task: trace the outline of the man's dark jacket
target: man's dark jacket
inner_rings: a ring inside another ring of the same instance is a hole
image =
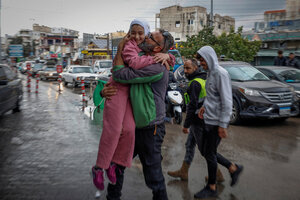
[[[274,65],[277,66],[286,66],[286,62],[287,60],[284,56],[280,57],[279,56],[275,57],[274,61]]]
[[[187,92],[189,96],[190,101],[188,105],[187,106],[187,113],[184,125],[185,128],[189,128],[191,124],[196,124],[203,123],[203,120],[200,119],[196,113],[197,110],[202,107],[203,102],[201,103],[199,103],[199,95],[201,91],[202,88],[199,82],[195,81],[192,81],[192,82],[188,88],[187,87]],[[201,71],[199,69],[192,74],[187,76],[187,77],[189,80],[190,81],[196,78],[200,78],[206,81],[207,73],[203,72],[199,72]]]

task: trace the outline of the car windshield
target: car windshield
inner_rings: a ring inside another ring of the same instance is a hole
[[[44,65],[39,63],[34,65],[34,69],[41,69],[45,66]]]
[[[273,70],[283,81],[292,83],[296,82],[300,82],[300,70],[296,69],[277,69]]]
[[[179,51],[173,51],[175,50],[167,52],[170,53],[175,56],[175,64],[182,65],[183,63],[183,61],[179,53],[177,52]]]
[[[43,69],[46,71],[56,71],[56,68],[54,67],[47,67]]]
[[[244,65],[240,66],[236,65],[226,65],[224,66],[223,66],[228,72],[230,76],[232,81],[242,81],[240,82],[249,81],[260,81],[271,80],[261,72],[255,68],[251,66]]]
[[[107,61],[103,62],[99,62],[98,66],[101,68],[112,68],[112,61]]]
[[[73,69],[73,73],[93,73],[93,70],[89,67],[74,67]]]

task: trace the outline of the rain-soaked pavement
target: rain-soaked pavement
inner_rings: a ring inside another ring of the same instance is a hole
[[[24,93],[22,112],[13,114],[9,112],[0,118],[0,199],[23,200],[47,199],[66,200],[83,200],[94,199],[95,190],[90,177],[89,172],[96,159],[98,144],[101,132],[101,113],[95,112],[96,120],[91,120],[89,106],[83,114],[81,110],[81,102],[80,89],[65,88],[61,95],[57,91],[57,84],[53,82],[41,82],[39,95]],[[229,186],[230,178],[225,168],[219,167],[227,180],[222,184],[218,185],[219,191],[219,199],[230,200],[251,200],[255,199],[280,200],[284,199],[291,200],[300,200],[300,118],[289,118],[286,122],[280,123],[273,121],[252,121],[245,123],[241,126],[230,126],[229,131],[229,137],[222,141],[218,151],[234,162],[243,164],[245,169],[237,186],[233,188]],[[184,145],[187,135],[182,134],[180,125],[167,124],[167,133],[162,148],[163,160],[162,164],[167,186],[169,200],[187,200],[194,199],[193,194],[201,189],[205,184],[204,176],[207,174],[206,163],[197,151],[190,169],[188,182],[184,182],[168,177],[166,171],[177,169],[181,164],[184,154]],[[138,160],[134,160],[132,168],[126,169],[122,200],[129,200],[152,199],[152,193],[145,185],[140,165]],[[105,199],[105,191],[99,199]]]

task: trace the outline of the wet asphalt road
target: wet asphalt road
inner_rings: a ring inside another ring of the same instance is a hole
[[[22,112],[13,114],[9,112],[0,118],[0,199],[9,199],[13,200],[24,199],[32,200],[37,199],[81,200],[94,199],[95,191],[89,173],[91,167],[95,162],[101,130],[101,113],[95,113],[96,119],[92,120],[90,116],[90,109],[81,110],[80,88],[74,90],[68,86],[60,95],[57,91],[58,86],[56,82],[41,81],[38,95],[33,93],[28,94],[24,87],[24,94]],[[230,126],[229,131],[229,137],[221,142],[219,152],[232,161],[243,164],[245,168],[239,182],[234,188],[230,187],[230,177],[225,168],[220,167],[226,180],[223,184],[218,185],[219,191],[219,199],[229,200],[256,199],[279,200],[283,199],[294,200],[300,200],[300,118],[289,118],[286,122],[281,123],[274,121],[248,121],[241,126]],[[167,186],[169,200],[187,200],[194,199],[193,194],[201,189],[205,184],[204,178],[207,173],[206,163],[197,151],[189,173],[189,182],[184,182],[168,177],[167,171],[179,168],[182,162],[185,150],[184,145],[187,135],[182,134],[180,125],[167,124],[167,133],[162,148],[163,160],[162,164]],[[125,171],[125,180],[122,199],[127,200],[152,199],[151,191],[145,185],[140,164],[138,159],[133,161],[133,166]],[[99,199],[105,199],[105,191]]]

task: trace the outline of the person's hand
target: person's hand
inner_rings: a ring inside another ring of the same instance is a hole
[[[198,113],[198,117],[201,119],[204,119],[203,115],[205,111],[204,107],[201,107]]]
[[[111,85],[111,83],[106,83],[101,91],[101,96],[107,99],[110,99],[110,97],[116,95],[117,89],[116,87]]]
[[[227,129],[222,127],[219,127],[218,129],[218,133],[221,138],[226,138],[227,136]]]
[[[124,47],[127,42],[131,39],[129,31],[120,42],[118,45],[118,49],[123,50]]]
[[[169,54],[163,53],[156,53],[154,56],[154,61],[157,63],[162,63],[164,66],[170,58]]]
[[[183,127],[182,131],[184,134],[188,134],[189,132],[189,128],[187,128]]]

